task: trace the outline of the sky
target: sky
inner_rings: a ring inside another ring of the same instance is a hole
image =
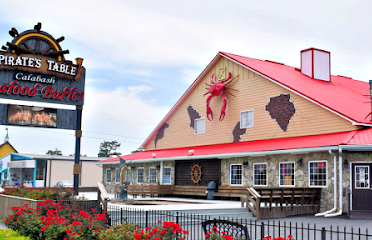
[[[68,61],[80,57],[84,58],[83,65],[87,68],[82,127],[81,155],[97,156],[101,142],[115,140],[122,144],[118,152],[127,154],[138,148],[190,85],[217,54],[221,51],[259,59],[280,62],[291,66],[300,67],[300,51],[310,47],[315,47],[331,52],[331,74],[351,77],[358,80],[367,81],[372,78],[372,54],[371,41],[372,17],[370,13],[372,2],[368,0],[352,1],[345,0],[279,1],[275,0],[255,1],[248,0],[180,1],[162,1],[146,0],[142,1],[92,0],[34,1],[24,0],[14,1],[2,0],[0,11],[0,47],[13,39],[7,32],[13,27],[22,32],[33,28],[38,22],[42,23],[42,30],[57,38],[64,36],[65,40],[59,44],[65,49],[69,49],[71,53],[64,56]],[[75,142],[74,131],[10,126],[0,126],[0,138],[6,134],[5,127],[9,129],[10,143],[21,153],[44,154],[49,150],[59,149],[65,155],[75,154]],[[21,102],[0,99],[2,103],[19,103]],[[59,105],[54,107],[71,109],[71,106]],[[32,105],[48,106],[50,105],[32,102]]]

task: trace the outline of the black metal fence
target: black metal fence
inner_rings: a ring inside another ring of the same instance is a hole
[[[192,214],[174,211],[142,210],[130,207],[109,205],[108,210],[108,215],[110,219],[110,225],[113,226],[126,223],[133,223],[143,228],[147,227],[160,225],[162,222],[169,221],[180,224],[183,230],[189,231],[189,235],[187,239],[192,240],[205,240],[205,233],[202,227],[202,222],[212,219],[221,220],[228,220],[243,225],[247,227],[250,240],[262,239],[267,236],[271,236],[272,239],[279,237],[286,237],[290,235],[297,240],[365,240],[372,239],[372,230],[357,228],[335,227],[330,225],[329,227],[317,227],[316,224],[307,224],[282,221],[265,220],[263,221],[251,219],[233,218],[225,218],[208,215]]]

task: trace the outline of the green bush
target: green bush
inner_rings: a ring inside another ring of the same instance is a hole
[[[53,188],[40,189],[30,188],[26,188],[23,186],[17,186],[19,187],[8,188],[4,191],[0,193],[1,194],[16,196],[28,198],[38,200],[52,199],[55,200],[70,200],[74,198],[74,193],[72,189],[70,188],[65,189],[63,188],[51,189]]]

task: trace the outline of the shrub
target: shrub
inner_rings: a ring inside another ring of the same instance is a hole
[[[28,207],[28,203],[21,207],[12,207],[13,215],[9,215],[5,220],[5,224],[11,229],[18,231],[21,235],[28,236],[32,239],[36,240],[47,239],[87,239],[91,240],[98,238],[98,232],[104,228],[106,220],[105,215],[107,213],[100,214],[96,214],[94,209],[92,209],[93,214],[88,214],[86,211],[78,210],[70,206],[65,205],[61,202],[55,202],[53,199],[38,202],[38,206],[36,209]]]
[[[295,240],[292,235],[288,235],[287,238],[279,237],[275,238],[271,238],[271,236],[267,236],[262,240]]]
[[[213,229],[213,231],[209,231],[208,234],[205,235],[205,238],[209,240],[239,240],[233,238],[232,235],[227,235],[225,232],[221,231],[223,232],[218,231],[216,226],[214,226]]]
[[[164,222],[162,225],[160,220],[159,222],[159,226],[149,227],[142,229],[140,227],[133,224],[123,224],[119,226],[110,228],[101,232],[99,235],[99,240],[139,240],[143,239],[154,240],[180,240],[184,239],[190,233],[187,231],[183,231],[180,225],[172,222]]]
[[[26,188],[23,186],[16,186],[18,187],[8,188],[4,190],[4,191],[0,193],[1,194],[16,196],[28,198],[38,200],[52,199],[57,200],[69,200],[74,198],[74,193],[72,189],[71,188],[63,189],[65,188],[60,188],[54,189],[50,188],[42,189]]]

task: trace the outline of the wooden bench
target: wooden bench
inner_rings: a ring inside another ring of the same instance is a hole
[[[250,240],[247,227],[248,226],[227,220],[220,220],[214,219],[212,220],[208,220],[201,223],[205,234],[205,236],[210,235],[209,232],[215,232],[219,236],[221,232],[225,232],[225,236],[230,235],[235,239]]]
[[[241,206],[244,207],[244,203],[248,202],[247,201],[247,193],[248,195],[247,187],[245,186],[218,186],[218,188],[217,192],[213,193],[214,198],[215,197],[228,198],[240,198],[241,202]]]
[[[128,194],[133,195],[133,197],[136,197],[137,195],[154,197],[155,195],[158,196],[171,196],[175,195],[180,196],[207,196],[207,186],[192,186],[172,185],[130,185],[128,188]]]
[[[144,197],[148,196],[153,197],[156,195],[167,195],[172,193],[173,187],[174,186],[168,185],[149,185],[145,184],[147,185],[129,185],[128,188],[128,194],[133,195],[133,197],[137,197],[137,195],[142,195],[140,196]]]
[[[192,196],[207,196],[206,190],[207,192],[207,186],[189,186],[175,185],[173,191],[172,190],[172,195]]]

